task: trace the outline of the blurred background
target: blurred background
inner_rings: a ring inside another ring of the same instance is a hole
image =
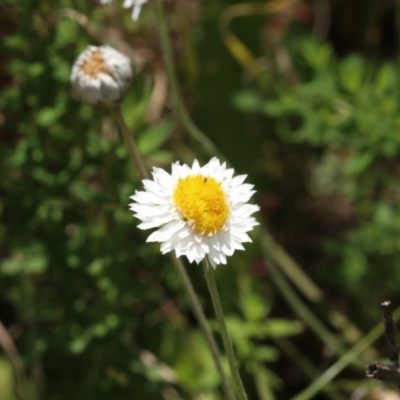
[[[400,304],[400,72],[399,68],[400,4],[394,0],[287,0],[238,2],[226,0],[164,0],[181,91],[192,118],[231,163],[237,174],[246,174],[257,191],[253,201],[262,207],[256,217],[262,225],[252,236],[255,241],[216,270],[216,278],[249,399],[269,400],[295,398],[345,355],[352,355],[315,393],[298,398],[397,400],[399,395],[364,377],[365,365],[388,357],[383,337],[370,334],[381,320],[379,303],[389,298],[397,308]],[[131,58],[136,77],[121,107],[148,167],[156,165],[169,170],[171,162],[208,161],[211,155],[192,140],[176,117],[160,46],[153,0],[144,5],[138,22],[117,2],[104,8],[95,0],[0,0],[0,322],[0,400],[125,400],[223,399],[220,382],[207,347],[190,310],[179,279],[168,258],[160,255],[158,244],[145,244],[148,233],[140,231],[128,208],[129,196],[142,187],[109,109],[81,104],[72,95],[69,80],[73,61],[89,44],[109,44]],[[201,266],[186,266],[210,320],[214,318]],[[352,347],[360,343],[366,344],[357,354]]]

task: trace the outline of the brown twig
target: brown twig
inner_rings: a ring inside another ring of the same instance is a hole
[[[384,320],[385,330],[385,336],[388,348],[389,354],[389,359],[391,362],[392,367],[399,368],[399,355],[397,341],[396,335],[397,336],[396,328],[392,312],[391,301],[384,301],[381,305]]]
[[[400,368],[394,368],[393,366],[376,363],[367,365],[366,372],[366,377],[375,379],[395,384],[400,387]]]
[[[385,336],[389,355],[390,365],[375,363],[367,365],[366,370],[366,377],[376,379],[390,383],[395,383],[400,389],[400,379],[399,354],[397,340],[397,333],[392,311],[391,303],[390,301],[386,301],[381,304],[384,322]]]

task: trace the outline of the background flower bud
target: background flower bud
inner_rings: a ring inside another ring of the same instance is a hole
[[[71,75],[71,82],[75,92],[80,99],[90,104],[103,104],[111,106],[119,102],[129,87],[132,77],[132,73],[131,64],[129,58],[108,46],[103,46],[99,47],[93,46],[89,46],[77,59],[74,64]]]

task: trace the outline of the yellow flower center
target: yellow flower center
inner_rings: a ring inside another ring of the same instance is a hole
[[[175,188],[173,195],[173,199],[177,207],[182,214],[185,220],[192,222],[194,231],[199,234],[208,235],[214,234],[220,231],[224,226],[229,215],[229,208],[227,203],[225,194],[220,183],[213,178],[200,175],[193,175],[179,180]]]
[[[111,75],[111,73],[108,68],[104,60],[100,51],[98,50],[97,50],[91,54],[89,58],[87,58],[81,66],[81,68],[82,72],[91,77],[94,78],[101,73],[105,73],[106,74]]]

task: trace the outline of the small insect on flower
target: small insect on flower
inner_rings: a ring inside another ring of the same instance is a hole
[[[132,77],[132,73],[131,64],[129,58],[108,46],[103,46],[99,47],[93,46],[89,46],[78,58],[74,63],[71,75],[71,82],[77,95],[81,100],[91,104],[103,104],[111,106],[119,102],[122,98],[129,87]]]
[[[136,191],[131,198],[134,202],[129,205],[135,217],[143,222],[137,227],[141,229],[159,228],[148,237],[147,242],[160,242],[162,254],[175,250],[176,256],[186,256],[190,262],[198,263],[206,257],[214,268],[219,264],[226,264],[226,256],[231,256],[235,250],[244,250],[242,243],[252,241],[246,232],[251,231],[258,222],[250,215],[259,210],[259,206],[246,203],[255,192],[252,185],[243,183],[247,175],[233,176],[235,170],[227,168],[225,163],[221,164],[219,160],[214,157],[201,168],[196,159],[192,166],[182,165],[178,162],[173,164],[171,174],[159,168],[153,168],[153,180],[143,180],[145,191]]]

